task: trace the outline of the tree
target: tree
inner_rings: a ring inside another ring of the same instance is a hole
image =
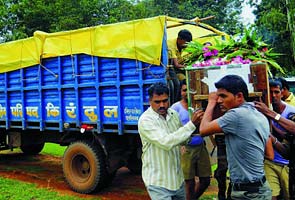
[[[0,11],[1,16],[0,21],[0,29],[1,41],[7,41],[27,37],[27,36],[24,32],[24,27],[19,24],[23,23],[19,20],[17,7],[16,5],[17,1],[11,0],[1,0]]]
[[[287,15],[288,23],[289,30],[291,34],[291,43],[293,55],[293,60],[295,63],[295,3],[294,1],[286,0]]]
[[[158,15],[167,15],[173,17],[181,18],[186,19],[192,19],[196,17],[203,18],[210,16],[215,16],[215,18],[204,22],[210,25],[228,33],[229,34],[234,34],[242,30],[242,23],[240,20],[241,6],[242,0],[144,0],[139,3],[143,4],[146,9],[153,10],[152,12],[146,12],[149,13],[146,17]]]
[[[119,22],[135,19],[155,16],[160,15],[166,15],[179,18],[190,19],[197,17],[202,18],[214,15],[215,19],[204,21],[212,26],[231,34],[241,31],[242,24],[239,20],[239,15],[241,12],[241,0],[150,0],[2,0],[0,11],[2,18],[0,18],[0,32],[3,41],[9,41],[32,36],[34,31],[38,30],[48,32],[53,32],[69,30],[90,26]]]
[[[286,2],[285,1],[267,0],[262,0],[260,4],[254,4],[257,8],[254,13],[256,14],[256,18],[255,24],[256,28],[261,36],[262,36],[264,41],[271,45],[275,52],[285,54],[279,58],[278,62],[285,70],[287,72],[293,71],[290,75],[295,74],[294,67],[294,59],[292,59],[292,54],[291,33],[288,27],[288,22]]]
[[[38,30],[48,32],[53,32],[69,30],[101,24],[105,24],[124,21],[134,19],[137,17],[140,12],[136,12],[135,7],[132,1],[124,0],[40,0],[2,0],[0,11],[2,17],[0,20],[0,31],[3,41],[7,41],[19,39],[31,36],[33,35],[34,31]]]

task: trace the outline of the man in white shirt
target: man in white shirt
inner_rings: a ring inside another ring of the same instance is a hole
[[[197,111],[193,113],[191,121],[183,126],[180,120],[177,112],[169,107],[169,90],[166,84],[162,83],[154,83],[148,90],[150,107],[142,114],[138,122],[138,128],[143,147],[142,148],[142,177],[148,192],[152,200],[167,200],[171,199],[176,200],[185,200],[184,178],[180,163],[180,145],[188,141],[191,135],[197,127],[195,126],[201,122],[202,111]],[[195,142],[195,144],[200,144],[204,142],[201,136],[195,136],[191,138],[190,142]]]

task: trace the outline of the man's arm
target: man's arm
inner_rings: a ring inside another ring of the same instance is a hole
[[[141,136],[151,143],[165,150],[169,150],[175,146],[179,145],[184,142],[187,141],[192,134],[195,130],[201,120],[203,115],[203,111],[199,110],[192,114],[192,119],[186,124],[182,127],[181,123],[178,116],[177,115],[178,120],[178,124],[168,124],[168,126],[174,126],[178,128],[175,132],[172,132],[168,133],[169,130],[164,130],[164,128],[159,126],[158,127],[156,122],[155,124],[155,119],[147,115],[142,118],[140,118],[138,126],[138,129]]]
[[[282,143],[275,137],[271,134],[270,133],[270,137],[272,144],[273,148],[279,152],[282,156],[287,157],[288,155],[289,150],[285,147],[287,146],[282,145],[284,144]]]
[[[278,113],[277,113],[274,111],[269,109],[264,103],[256,101],[254,101],[255,105],[256,108],[265,115],[269,118],[273,120],[274,120]],[[286,131],[295,135],[295,122],[294,122],[283,117],[279,117],[281,118],[278,120],[276,120],[279,125],[283,127]]]
[[[269,160],[273,160],[274,158],[274,153],[272,139],[273,138],[269,137],[266,143],[265,150],[265,158]]]
[[[217,122],[217,119],[213,120],[213,118],[214,110],[217,104],[217,99],[218,97],[216,93],[214,92],[212,93],[210,93],[208,99],[208,104],[206,109],[202,120],[200,126],[200,135],[203,136],[211,135],[215,133],[219,133],[223,131],[222,130]]]
[[[173,64],[176,68],[180,69],[184,68],[184,65],[183,65],[179,63],[177,58],[172,58]]]
[[[140,136],[144,138],[151,143],[163,149],[168,151],[169,150],[175,146],[179,145],[187,140],[191,135],[194,131],[196,129],[194,125],[191,121],[182,127],[178,126],[176,131],[172,132],[167,132],[170,130],[165,130],[164,127],[159,126],[156,122],[155,124],[155,119],[148,117],[146,117],[139,120],[138,129]],[[175,126],[175,124],[170,124],[167,126]]]

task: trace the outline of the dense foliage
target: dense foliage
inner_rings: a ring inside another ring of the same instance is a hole
[[[0,20],[0,34],[3,38],[4,41],[8,41],[28,37],[33,35],[34,31],[38,30],[48,32],[53,32],[69,30],[101,24],[111,23],[135,19],[138,13],[136,8],[130,1],[124,0],[2,0],[0,7],[0,12],[2,17]]]
[[[228,33],[234,33],[242,27],[239,17],[241,10],[241,1],[239,0],[165,0],[84,0],[2,0],[0,6],[0,33],[3,41],[7,41],[19,39],[32,36],[34,31],[39,30],[47,32],[54,32],[68,30],[101,24],[105,24],[160,15],[167,15],[173,17],[177,17],[185,19],[191,19],[197,17],[202,18],[214,15],[215,18],[205,22]]]
[[[294,57],[295,53],[295,27],[294,23],[295,19],[295,1],[287,0],[261,0],[260,4],[254,4],[258,9],[254,12],[257,18],[255,25],[258,32],[263,38],[267,43],[271,44],[275,51],[283,54],[283,56],[280,56],[278,60],[277,60],[289,75],[295,75],[295,61]],[[276,71],[272,72],[276,74]]]

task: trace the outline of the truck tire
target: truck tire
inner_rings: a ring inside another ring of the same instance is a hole
[[[142,164],[141,157],[142,151],[141,147],[137,147],[139,148],[135,149],[128,160],[127,168],[133,173],[137,175],[140,175],[141,173],[142,168]]]
[[[39,154],[42,150],[44,146],[44,141],[43,143],[33,144],[25,145],[21,145],[20,148],[23,153],[27,155],[35,155]]]
[[[98,143],[95,143],[87,141],[77,141],[68,146],[64,154],[62,163],[63,167],[63,172],[66,180],[69,185],[74,191],[85,194],[91,193],[100,189],[106,184],[107,173],[106,166],[105,156],[103,151],[100,147]]]

